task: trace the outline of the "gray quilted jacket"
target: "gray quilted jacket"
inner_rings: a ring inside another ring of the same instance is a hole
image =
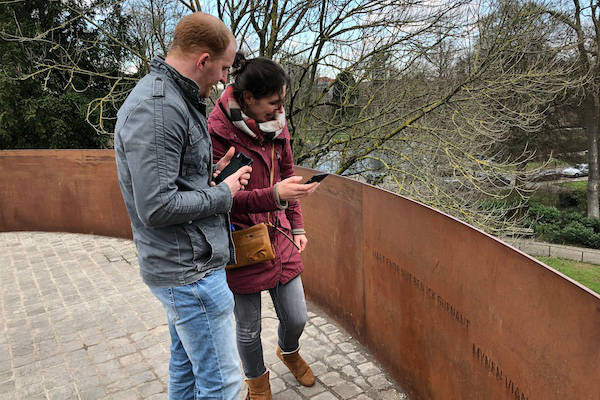
[[[160,58],[155,58],[151,64],[151,72],[140,80],[119,110],[114,141],[118,176],[122,193],[131,221],[133,236],[137,248],[142,279],[150,286],[160,287],[181,286],[197,281],[210,271],[236,261],[229,229],[229,214],[232,204],[232,195],[225,182],[211,188],[210,184],[213,168],[211,141],[207,131],[204,99],[199,96],[199,88],[196,83],[180,74]]]

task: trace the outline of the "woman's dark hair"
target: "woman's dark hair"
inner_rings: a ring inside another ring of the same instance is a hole
[[[242,52],[237,52],[234,61],[232,75],[234,79],[232,84],[234,96],[238,102],[243,102],[242,93],[246,91],[250,92],[254,98],[258,99],[266,97],[276,93],[281,93],[283,86],[289,84],[289,78],[281,66],[273,61],[263,57],[254,58],[247,60]]]

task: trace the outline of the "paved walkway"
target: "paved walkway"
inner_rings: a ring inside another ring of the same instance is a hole
[[[166,399],[167,384],[169,335],[162,307],[140,280],[134,244],[128,240],[76,234],[20,232],[0,234],[0,399],[54,400],[87,399]],[[304,356],[311,364],[317,378],[315,386],[309,388],[301,387],[274,354],[277,320],[269,295],[263,297],[263,339],[266,361],[271,371],[271,383],[275,399],[313,399],[318,400],[341,399],[409,399],[357,341],[309,302],[309,320],[301,341]]]
[[[572,260],[591,264],[600,265],[600,250],[588,248],[557,244],[545,242],[541,242],[534,239],[504,237],[499,239],[534,257],[540,256],[549,257],[554,257]]]

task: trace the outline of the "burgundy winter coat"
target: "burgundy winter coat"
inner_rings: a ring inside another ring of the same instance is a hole
[[[261,222],[267,222],[269,211],[272,224],[280,227],[292,238],[291,229],[303,229],[303,221],[300,205],[297,201],[290,201],[286,209],[280,209],[275,197],[273,189],[269,184],[272,146],[275,146],[273,184],[294,175],[293,160],[290,144],[290,137],[287,125],[274,141],[261,143],[234,127],[217,102],[208,119],[208,124],[213,146],[214,159],[219,160],[232,145],[237,151],[241,151],[253,159],[251,178],[245,190],[239,191],[234,198],[231,214],[231,223],[241,228],[245,228]],[[240,268],[227,270],[227,279],[229,286],[234,293],[243,294],[255,293],[275,287],[278,281],[284,284],[301,273],[303,266],[299,251],[286,237],[272,228],[268,229],[275,255],[274,260]]]

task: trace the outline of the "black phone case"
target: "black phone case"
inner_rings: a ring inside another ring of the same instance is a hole
[[[247,156],[243,153],[240,152],[235,155],[227,166],[221,172],[214,180],[215,184],[219,184],[221,182],[230,175],[236,172],[242,167],[247,165],[251,165],[253,161],[250,157]]]
[[[321,174],[317,174],[312,176],[306,183],[307,184],[309,184],[315,182],[320,182],[324,179],[330,174],[326,173],[323,173]]]

